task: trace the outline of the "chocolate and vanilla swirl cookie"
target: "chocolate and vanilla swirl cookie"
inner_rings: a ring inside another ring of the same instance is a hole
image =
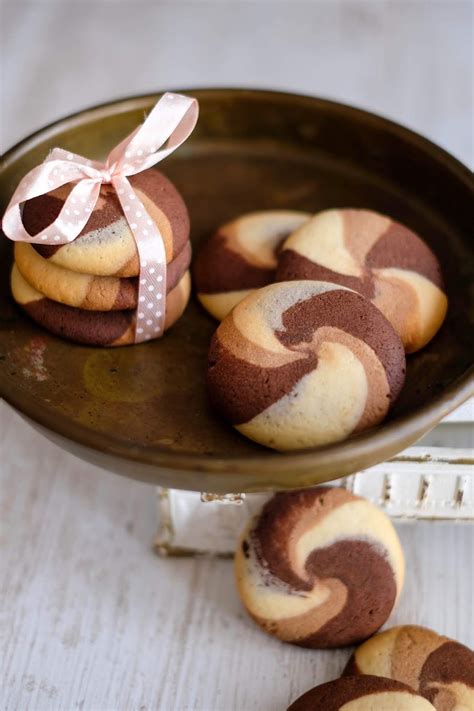
[[[93,346],[121,346],[134,344],[136,311],[130,310],[122,310],[102,311],[82,309],[69,306],[51,299],[38,291],[25,280],[18,268],[14,264],[11,275],[11,287],[13,299],[28,315],[32,320],[52,333],[73,342]],[[189,301],[191,286],[190,271],[186,271],[176,286],[167,293],[166,302],[165,331],[173,325],[182,315]]]
[[[256,291],[239,303],[220,325],[213,337],[209,351],[207,380],[211,402],[216,410],[242,434],[259,443],[278,450],[293,450],[328,444],[375,425],[383,419],[402,388],[405,372],[405,354],[400,339],[386,318],[372,303],[356,292],[334,284],[311,281],[275,283]]]
[[[407,352],[417,351],[432,339],[444,321],[447,309],[447,301],[438,259],[424,241],[408,228],[387,217],[368,210],[333,209],[319,213],[289,237],[282,247],[276,277],[280,281],[307,279],[322,280],[337,283],[359,292],[371,300],[384,314],[399,334]]]
[[[139,275],[139,263],[136,243],[114,189],[111,185],[103,184],[98,201],[87,223],[78,237],[72,242],[62,245],[33,244],[32,248],[44,258],[52,263],[69,270],[96,276],[130,277]],[[129,215],[133,217],[137,202],[141,201],[150,217],[158,227],[164,242],[167,263],[171,262],[181,251],[189,238],[189,217],[185,203],[174,185],[158,170],[152,168],[129,177],[133,190],[129,197]],[[72,186],[66,185],[52,192],[33,199],[25,203],[22,217],[25,228],[32,235],[39,233],[57,218]]]
[[[365,674],[384,676],[406,683],[430,701],[438,711],[471,711],[474,707],[474,652],[457,642],[424,627],[408,625],[395,627],[378,634],[363,644],[354,652],[344,672],[345,675]]]
[[[350,645],[367,638],[379,629],[389,616],[402,589],[404,578],[404,557],[397,534],[389,518],[374,505],[342,488],[317,487],[309,489],[277,494],[265,504],[259,515],[249,523],[238,545],[235,558],[237,587],[243,603],[253,620],[266,631],[284,641],[311,648],[328,648]]]
[[[362,676],[337,679],[315,687],[304,694],[291,704],[287,711],[433,711],[433,707],[429,702],[406,685],[388,678],[373,676]]]
[[[18,242],[15,245],[15,262],[24,279],[38,291],[52,300],[81,309],[101,311],[136,309],[138,302],[138,277],[124,278],[109,276],[94,276],[67,269],[41,257],[31,244]],[[166,282],[167,294],[174,289],[188,269],[191,261],[191,247],[188,241],[179,254],[167,265]]]
[[[201,247],[194,262],[193,269],[193,279],[199,301],[210,314],[219,320],[223,319],[235,305],[253,290],[269,284],[274,281],[278,249],[284,240],[296,229],[309,219],[311,215],[304,212],[280,210],[267,210],[246,214],[220,227]]]

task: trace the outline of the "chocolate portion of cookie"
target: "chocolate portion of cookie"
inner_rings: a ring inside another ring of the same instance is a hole
[[[400,339],[380,311],[359,294],[329,283],[302,281],[270,285],[251,294],[227,316],[215,333],[209,351],[207,380],[211,402],[216,411],[244,434],[258,442],[279,449],[293,449],[336,441],[380,422],[386,414],[390,405],[399,395],[405,377],[405,355]]]
[[[308,691],[297,699],[289,706],[288,711],[338,711],[343,708],[352,711],[378,711],[382,708],[386,711],[427,711],[434,709],[426,700],[419,696],[406,685],[388,678],[373,676],[362,676],[358,677],[346,677],[322,684]]]
[[[207,294],[215,294],[232,291],[248,290],[262,287],[272,282],[275,274],[275,266],[258,266],[250,263],[240,254],[227,246],[227,235],[218,232],[205,242],[199,251],[193,266],[193,277],[198,291]]]
[[[122,339],[131,342],[134,319],[132,311],[121,311],[107,312],[82,310],[59,303],[47,298],[44,298],[21,305],[23,309],[34,321],[54,334],[80,344],[100,346],[107,346],[116,345]]]
[[[401,337],[407,352],[413,352],[424,346],[436,334],[445,317],[447,305],[440,265],[432,250],[413,231],[385,216],[366,210],[339,209],[321,212],[293,233],[282,245],[275,279],[283,281],[307,279],[333,282],[354,290],[369,298],[385,315]]]
[[[453,711],[459,706],[470,704],[474,710],[474,652],[455,641],[446,641],[431,653],[427,658],[421,670],[419,688],[420,693],[433,703],[441,711]]]
[[[35,244],[34,248],[43,258],[72,271],[99,276],[131,277],[139,274],[139,266],[136,244],[115,191],[111,185],[102,185],[100,195],[95,208],[81,233],[73,242],[58,246]],[[151,168],[129,178],[135,194],[131,193],[130,206],[136,206],[140,200],[159,229],[165,244],[167,262],[172,261],[183,249],[189,237],[189,217],[183,199],[172,183],[158,170]],[[60,212],[72,186],[65,186],[46,195],[37,197],[25,203],[23,207],[23,222],[27,231],[34,236],[54,221]]]
[[[316,487],[306,490],[277,494],[266,503],[254,522],[250,523],[237,548],[235,562],[238,589],[247,611],[258,625],[281,640],[307,647],[326,648],[345,646],[370,636],[386,621],[402,589],[404,574],[404,558],[397,535],[388,517],[367,501],[341,488]]]
[[[277,254],[282,243],[291,233],[309,219],[309,213],[279,210],[268,210],[246,214],[222,226],[206,240],[199,250],[193,266],[193,276],[198,297],[204,307],[215,317],[222,320],[238,302],[254,289],[270,284],[274,279],[277,262]]]

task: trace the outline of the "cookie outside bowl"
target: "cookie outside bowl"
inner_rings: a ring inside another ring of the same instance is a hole
[[[384,624],[396,603],[403,587],[405,566],[403,552],[396,532],[389,518],[370,502],[339,487],[317,487],[274,495],[248,525],[237,546],[235,557],[235,570],[237,586],[242,602],[252,619],[265,631],[283,641],[311,648],[330,648],[346,646],[368,638]]]
[[[404,625],[385,630],[369,639],[355,650],[344,671],[344,675],[368,674],[389,677],[407,684],[430,701],[438,711],[454,711],[474,708],[474,652],[465,646],[424,627],[412,625]]]

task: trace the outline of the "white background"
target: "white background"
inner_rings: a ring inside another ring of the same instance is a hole
[[[73,458],[31,431],[4,405],[0,410],[2,624],[0,642],[5,655],[0,674],[0,707],[11,710],[91,709],[237,711],[285,709],[288,702],[314,684],[339,674],[348,652],[319,653],[286,646],[264,636],[244,616],[235,593],[229,560],[161,560],[152,555],[151,542],[155,529],[153,492],[149,487],[113,476]],[[270,87],[310,93],[333,98],[381,113],[420,131],[470,165],[473,161],[472,4],[468,2],[270,2],[160,2],[67,1],[5,2],[1,3],[1,144],[2,150],[43,124],[78,109],[112,98],[169,88],[213,85]],[[392,621],[426,624],[472,645],[474,641],[472,613],[472,530],[464,525],[406,524],[400,528],[408,562],[407,585]]]

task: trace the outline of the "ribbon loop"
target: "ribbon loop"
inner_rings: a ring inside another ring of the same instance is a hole
[[[97,202],[102,184],[109,183],[114,187],[137,246],[140,263],[138,305],[135,322],[135,343],[162,336],[164,326],[166,295],[166,258],[163,240],[158,228],[134,193],[127,177],[148,169],[168,156],[187,139],[195,127],[198,116],[198,104],[196,100],[179,94],[165,93],[157,103],[144,122],[110,152],[104,164],[60,148],[54,148],[41,165],[34,168],[20,181],[3,216],[2,227],[7,237],[14,241],[60,245],[74,241],[84,229]],[[26,231],[21,218],[21,205],[28,200],[51,192],[69,183],[74,185],[67,197],[57,218],[34,237]],[[135,209],[132,215],[126,197],[133,195]]]

